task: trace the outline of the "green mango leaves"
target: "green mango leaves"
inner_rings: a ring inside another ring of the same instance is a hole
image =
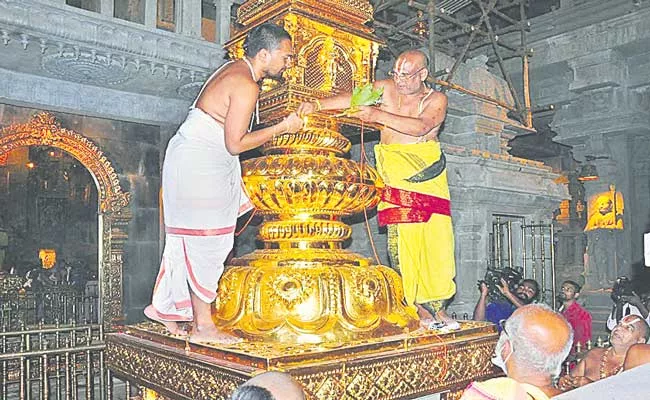
[[[350,108],[354,108],[360,106],[369,106],[374,105],[380,102],[383,94],[383,88],[375,89],[371,83],[369,83],[361,87],[355,87],[352,92]]]
[[[354,88],[352,93],[350,107],[337,116],[351,116],[358,111],[358,106],[371,106],[380,103],[383,95],[383,88],[375,89],[371,82],[363,86]]]

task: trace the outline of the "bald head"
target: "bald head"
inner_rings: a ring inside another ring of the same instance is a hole
[[[633,314],[625,317],[621,320],[620,324],[629,325],[634,326],[636,330],[638,330],[639,339],[646,343],[650,337],[650,328],[647,323],[645,319],[638,315]]]
[[[231,396],[231,400],[304,400],[305,396],[301,385],[287,373],[271,371],[253,377],[247,381],[233,392]]]
[[[506,322],[505,329],[512,346],[513,360],[518,366],[527,368],[539,373],[557,375],[560,371],[562,363],[569,353],[573,340],[573,332],[571,327],[563,316],[543,304],[530,304],[517,309]]]
[[[419,50],[414,49],[412,50],[407,50],[400,54],[397,61],[399,62],[400,60],[407,61],[411,63],[419,68],[424,67],[428,67],[428,58],[425,53]]]

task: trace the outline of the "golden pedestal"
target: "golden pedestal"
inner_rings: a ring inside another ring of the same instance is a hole
[[[205,400],[210,399],[226,399],[235,388],[253,375],[265,370],[279,370],[288,372],[303,385],[307,399],[330,400],[411,399],[435,393],[443,393],[442,399],[452,399],[473,380],[482,380],[498,375],[490,361],[497,335],[494,325],[485,322],[463,321],[459,331],[442,334],[424,330],[381,338],[318,345],[258,342],[245,342],[230,346],[196,345],[164,334],[160,325],[147,324],[129,327],[126,332],[107,335],[107,362],[113,374],[129,380],[171,399]]]
[[[379,198],[380,179],[373,168],[342,157],[351,149],[350,141],[339,133],[340,120],[325,114],[309,115],[306,125],[299,133],[280,135],[262,147],[265,157],[242,161],[243,180],[253,205],[266,218],[257,235],[264,243],[264,248],[232,261],[220,281],[213,314],[215,324],[249,340],[288,343],[335,343],[394,335],[417,328],[418,323],[415,308],[404,303],[400,277],[392,270],[360,255],[343,250],[343,242],[351,236],[351,229],[338,218],[361,212],[376,205]],[[293,0],[266,1],[256,0],[243,3],[238,12],[238,21],[246,27],[226,45],[232,58],[242,57],[244,37],[250,28],[270,20],[283,25],[293,38],[295,65],[286,72],[284,85],[265,81],[260,99],[261,119],[267,123],[283,117],[301,101],[329,95],[333,89],[346,90],[372,81],[379,43],[363,23],[371,18],[372,10],[368,1],[348,0],[318,2]]]
[[[404,303],[401,279],[394,271],[371,260],[343,249],[343,242],[350,237],[351,228],[338,219],[376,206],[381,181],[373,168],[342,157],[350,150],[350,141],[338,132],[345,120],[326,114],[311,114],[303,131],[277,137],[263,147],[264,157],[242,161],[243,179],[254,206],[266,218],[258,233],[265,248],[231,261],[220,281],[213,313],[214,324],[246,339],[237,345],[195,345],[165,334],[159,325],[143,324],[107,337],[107,363],[113,373],[174,399],[224,399],[238,386],[259,370],[285,370],[303,384],[308,399],[409,399],[428,394],[447,392],[452,399],[471,381],[495,375],[490,359],[498,335],[492,323],[462,322],[460,330],[444,334],[420,329],[415,310]],[[249,29],[269,19],[283,25],[293,37],[296,65],[285,72],[286,83],[265,82],[260,99],[261,117],[267,123],[276,122],[302,101],[327,96],[333,89],[346,90],[373,81],[379,43],[365,23],[372,18],[372,8],[367,0],[247,0],[239,9],[238,21],[246,27],[226,45],[232,58],[241,58],[243,38]]]

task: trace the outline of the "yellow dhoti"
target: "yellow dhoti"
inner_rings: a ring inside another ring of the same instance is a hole
[[[386,186],[382,199],[378,207],[380,224],[389,226],[389,254],[394,268],[398,269],[402,277],[406,301],[410,304],[424,304],[449,299],[455,294],[456,288],[453,280],[455,276],[454,243],[452,224],[450,214],[449,194],[446,169],[434,178],[418,182],[408,180],[441,159],[442,154],[439,142],[429,142],[409,144],[380,144],[375,147],[377,169]]]

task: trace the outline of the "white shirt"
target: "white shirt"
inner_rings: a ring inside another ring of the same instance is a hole
[[[623,304],[623,311],[622,316],[633,315],[637,315],[643,318],[643,316],[640,311],[637,307],[627,302]],[[607,323],[607,329],[611,331],[615,327],[617,323],[615,317],[614,311],[613,309],[608,318]],[[650,326],[650,313],[645,320]]]

